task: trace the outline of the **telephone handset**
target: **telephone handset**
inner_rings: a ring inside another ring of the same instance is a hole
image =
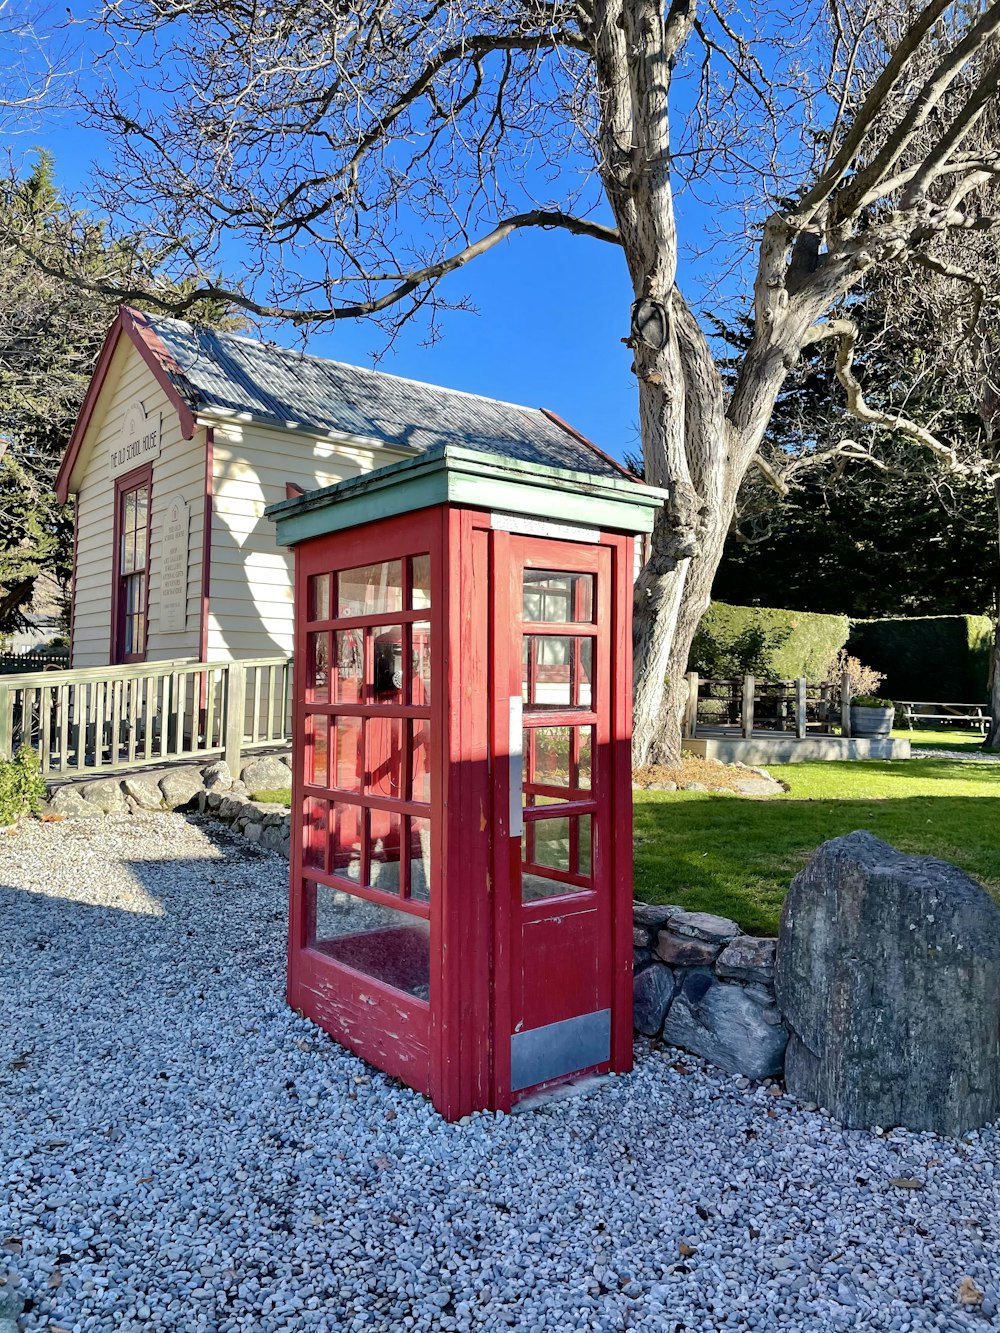
[[[402,645],[399,631],[391,631],[376,638],[374,644],[374,691],[376,695],[382,695],[399,692],[403,685],[402,656]]]

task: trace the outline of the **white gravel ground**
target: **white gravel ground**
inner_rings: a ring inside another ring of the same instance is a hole
[[[674,1052],[641,1049],[635,1074],[528,1113],[445,1125],[422,1098],[370,1070],[283,1006],[284,862],[204,824],[156,815],[24,826],[0,842],[0,984],[4,1019],[0,1050],[0,1321],[26,1299],[21,1329],[231,1331],[398,1329],[640,1330],[983,1330],[1000,1322],[1000,1130],[985,1131],[956,1144],[925,1135],[848,1132],[762,1087],[745,1087]],[[967,1276],[986,1299],[963,1307],[957,1291]]]
[[[911,746],[911,759],[963,760],[971,762],[1000,763],[1000,754],[978,750],[942,750],[917,746]]]

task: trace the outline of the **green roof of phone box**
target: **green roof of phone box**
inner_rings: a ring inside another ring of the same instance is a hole
[[[351,479],[268,506],[264,513],[276,523],[278,544],[289,546],[322,534],[341,531],[396,515],[445,504],[524,516],[540,520],[635,534],[649,532],[668,492],[625,476],[573,471],[514,460],[508,457],[447,444]]]

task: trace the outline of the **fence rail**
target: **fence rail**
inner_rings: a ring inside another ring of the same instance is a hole
[[[197,662],[187,659],[144,664],[0,676],[0,758],[9,758],[25,745],[36,751],[45,778],[110,773],[186,759],[206,759],[223,756],[237,774],[244,753],[282,743],[290,736],[291,660],[279,657],[212,663]]]
[[[793,733],[801,740],[811,733],[830,734],[835,723],[846,738],[851,735],[850,718],[851,684],[846,672],[838,685],[799,678],[792,680],[760,680],[751,675],[731,679],[703,678],[693,672],[687,674],[688,694],[684,718],[684,736],[692,739],[705,732],[734,734],[749,737],[760,731]]]

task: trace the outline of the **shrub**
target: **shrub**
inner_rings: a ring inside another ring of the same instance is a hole
[[[11,761],[0,761],[0,827],[12,824],[23,815],[32,812],[38,808],[46,793],[45,783],[41,776],[38,758],[34,751],[24,746]]]
[[[905,618],[856,621],[852,625],[847,649],[885,675],[885,691],[897,700],[980,703],[987,702],[990,654],[993,638],[993,625],[988,617],[975,615]]]
[[[847,617],[756,607],[737,607],[714,602],[705,613],[695,636],[689,660],[689,669],[708,677],[731,677],[749,673],[762,678],[791,679],[802,676],[814,681],[824,679],[831,661],[846,642],[850,626]]]
[[[844,672],[850,678],[852,696],[873,695],[881,685],[885,677],[883,673],[866,666],[857,658],[849,655],[843,648],[830,665],[826,679],[828,683],[839,689]]]
[[[861,707],[884,708],[895,708],[893,701],[870,694],[862,694],[855,697],[853,695],[850,702],[856,706]]]

